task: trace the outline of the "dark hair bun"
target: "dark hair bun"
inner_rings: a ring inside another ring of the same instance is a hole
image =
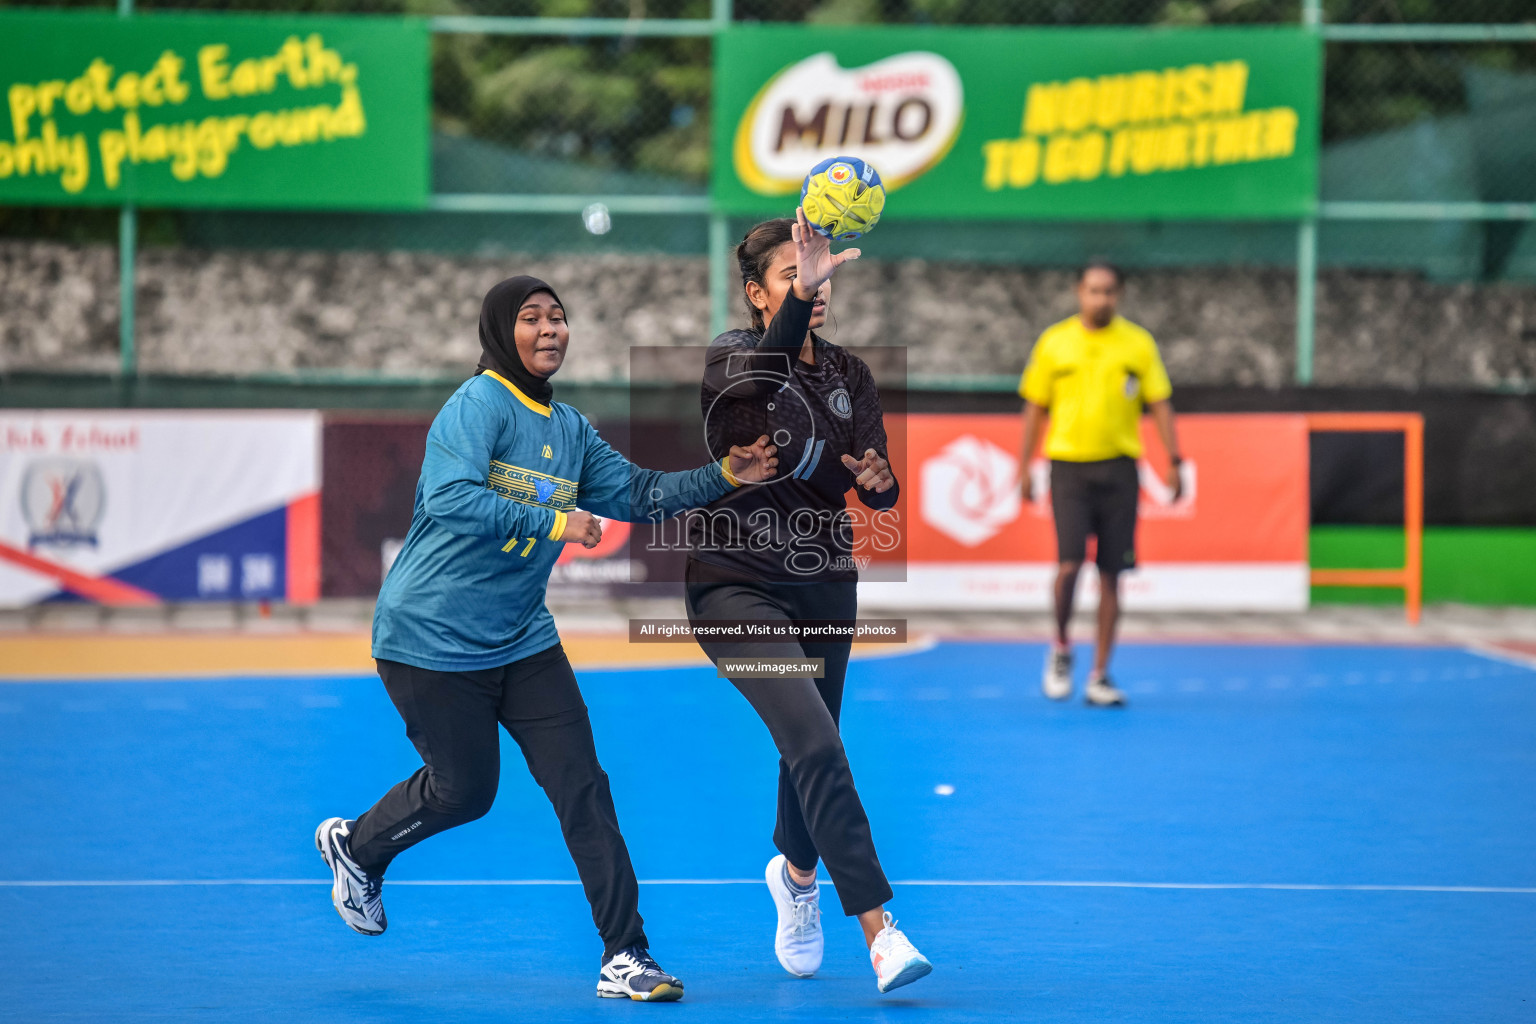
[[[736,248],[736,256],[744,288],[749,281],[765,287],[765,277],[779,248],[793,239],[792,228],[795,222],[792,218],[776,218],[759,223],[750,230]],[[754,329],[762,330],[764,326],[762,312],[756,308],[747,297],[743,294]]]

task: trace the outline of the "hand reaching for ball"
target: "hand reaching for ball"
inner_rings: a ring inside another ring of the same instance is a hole
[[[830,240],[812,228],[802,207],[796,207],[796,222],[791,228],[796,254],[796,275],[793,285],[795,295],[803,301],[812,302],[818,290],[842,264],[860,258],[861,252],[857,247],[835,254],[830,252]]]

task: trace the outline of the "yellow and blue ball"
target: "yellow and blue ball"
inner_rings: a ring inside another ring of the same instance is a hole
[[[879,220],[885,204],[885,190],[878,173],[872,165],[856,157],[838,156],[820,162],[806,175],[801,192],[801,205],[811,226],[823,236],[840,241],[855,239],[871,230]]]

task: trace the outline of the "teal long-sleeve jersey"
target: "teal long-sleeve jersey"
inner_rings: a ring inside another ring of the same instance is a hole
[[[566,404],[541,405],[489,370],[465,382],[440,410],[430,429],[409,532],[381,588],[373,621],[372,656],[440,671],[474,670],[504,665],[553,646],[560,638],[544,600],[549,576],[560,551],[567,511],[578,508],[606,518],[633,522],[707,505],[734,488],[723,462],[670,474],[636,467],[605,442],[581,413]]]

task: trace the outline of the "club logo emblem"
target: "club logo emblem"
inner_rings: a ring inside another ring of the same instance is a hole
[[[838,388],[828,396],[828,404],[833,413],[843,419],[850,419],[852,414],[851,398],[847,390],[842,388]]]
[[[535,478],[534,483],[535,493],[540,503],[547,502],[555,491],[556,485],[554,481],[540,478]]]
[[[99,526],[105,509],[105,489],[103,476],[97,464],[87,460],[67,458],[44,458],[32,462],[25,471],[20,490],[22,510],[29,529],[29,547],[43,544],[96,546]]]

